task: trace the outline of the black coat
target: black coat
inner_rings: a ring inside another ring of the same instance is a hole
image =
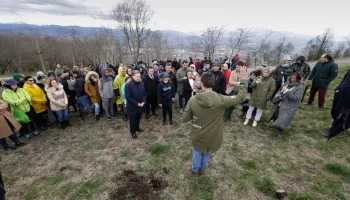
[[[335,89],[333,104],[333,107],[331,113],[334,120],[338,117],[342,110],[346,108],[350,108],[350,69],[344,77],[342,81]]]
[[[184,82],[183,91],[183,96],[188,99],[192,96],[193,89],[192,88],[188,79]]]
[[[146,92],[147,97],[154,96],[158,95],[157,94],[158,85],[159,83],[157,75],[153,75],[153,79],[150,78],[149,75],[145,75],[147,76],[144,76],[142,81],[144,84]]]
[[[226,78],[222,71],[219,71],[221,70],[215,72],[213,69],[211,72],[214,76],[215,83],[213,89],[212,87],[213,91],[214,91],[219,94],[225,94],[226,80]]]
[[[173,84],[169,81],[166,83],[163,81],[159,83],[158,88],[157,94],[158,104],[161,104],[165,101],[172,100],[170,99],[175,98],[175,89]]]
[[[146,101],[146,96],[145,87],[143,82],[138,82],[138,83],[133,80],[132,81],[125,85],[125,95],[127,102],[126,107],[126,111],[127,115],[134,115],[142,113],[143,109],[142,107],[138,107],[138,103],[145,103]]]
[[[169,79],[175,88],[176,85],[177,87],[177,83],[176,74],[175,74],[172,72],[170,72],[169,75]]]
[[[76,93],[76,95],[79,99],[79,97],[87,95],[85,92],[85,87],[84,89],[85,83],[85,76],[81,76],[78,78],[77,79],[74,86]]]

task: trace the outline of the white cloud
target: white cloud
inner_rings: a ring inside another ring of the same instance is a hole
[[[153,29],[157,29],[164,30],[168,29],[186,32],[199,31],[203,30],[209,26],[226,26],[227,30],[242,27],[249,27],[270,29],[278,31],[294,32],[299,34],[316,35],[321,33],[325,28],[332,28],[337,36],[344,36],[350,34],[350,29],[348,25],[348,10],[349,4],[342,0],[334,0],[330,2],[324,3],[318,0],[296,0],[290,1],[268,0],[263,1],[259,0],[230,1],[224,0],[170,0],[148,0],[155,13],[150,26]],[[101,20],[93,19],[92,16],[102,13],[107,14],[117,2],[113,0],[80,0],[76,1],[60,0],[35,0],[31,1],[27,0],[6,0],[6,2],[0,3],[0,22],[15,22],[22,21],[19,17],[10,11],[17,11],[29,24],[51,24],[68,25],[91,26],[111,26],[113,22]]]

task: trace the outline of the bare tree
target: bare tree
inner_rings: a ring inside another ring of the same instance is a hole
[[[221,36],[223,35],[224,31],[224,27],[209,27],[205,32],[201,34],[202,41],[203,47],[205,51],[205,55],[207,55],[212,58],[214,57],[216,49],[220,42]]]
[[[309,41],[303,51],[308,53],[308,60],[317,60],[323,54],[327,52],[330,52],[333,45],[333,39],[334,39],[332,30],[330,29],[326,29],[323,33],[322,35],[317,36]]]
[[[154,13],[146,2],[145,0],[125,0],[122,2],[117,4],[115,8],[111,12],[110,18],[118,23],[119,26],[122,30],[125,36],[126,41],[133,60],[136,64],[140,55],[140,51],[143,46],[145,41],[150,35],[151,31],[147,26],[151,19]]]
[[[187,38],[188,44],[188,48],[190,52],[189,52],[191,57],[197,58],[202,55],[202,54],[201,50],[203,49],[202,47],[201,38],[197,36],[188,36]]]
[[[293,52],[294,50],[294,46],[291,42],[287,42],[286,37],[282,37],[279,42],[280,43],[277,43],[275,50],[275,56],[276,56],[275,60],[278,65],[280,62],[281,56],[285,54],[289,54]]]
[[[335,49],[333,54],[334,58],[340,58],[342,57],[344,52],[346,48],[344,43],[339,43]]]
[[[229,43],[228,47],[232,50],[231,51],[230,59],[232,59],[234,52],[235,52],[239,53],[241,50],[246,48],[246,46],[249,42],[250,32],[252,29],[240,28],[236,30],[238,31],[232,32],[231,33],[229,39]]]
[[[266,52],[269,51],[271,46],[268,40],[268,39],[272,34],[273,32],[268,30],[265,34],[265,35],[261,41],[254,47],[250,47],[249,53],[251,54],[253,61],[254,68],[260,61],[261,63],[261,57],[265,57],[263,55],[264,53],[266,57]]]

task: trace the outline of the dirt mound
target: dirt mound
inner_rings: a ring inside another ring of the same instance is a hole
[[[165,181],[155,178],[153,174],[150,174],[146,176],[136,174],[133,170],[127,170],[122,173],[123,174],[119,177],[124,180],[126,183],[125,185],[120,187],[114,191],[110,193],[109,197],[112,200],[135,199],[145,200],[149,199],[153,199],[159,196],[161,190],[162,190],[167,187],[167,183]]]

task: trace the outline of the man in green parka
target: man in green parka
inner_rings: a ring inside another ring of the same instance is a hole
[[[247,91],[248,81],[248,75],[247,68],[244,67],[241,71],[241,81],[237,96],[225,96],[217,93],[212,90],[215,83],[214,76],[209,72],[202,74],[201,79],[201,90],[194,96],[190,99],[185,110],[183,117],[184,122],[192,121],[191,136],[193,152],[192,168],[191,171],[193,175],[202,175],[206,167],[209,160],[210,154],[216,152],[221,147],[223,140],[223,122],[222,117],[226,108],[240,104],[245,100]]]
[[[334,61],[334,60],[330,54],[325,54],[321,56],[320,60],[321,61],[316,64],[311,73],[306,84],[310,85],[311,79],[312,81],[312,86],[310,92],[310,96],[308,102],[304,104],[307,105],[312,105],[313,102],[316,94],[318,91],[318,106],[320,109],[324,109],[325,100],[327,89],[332,81],[337,77],[338,73],[338,66]]]

